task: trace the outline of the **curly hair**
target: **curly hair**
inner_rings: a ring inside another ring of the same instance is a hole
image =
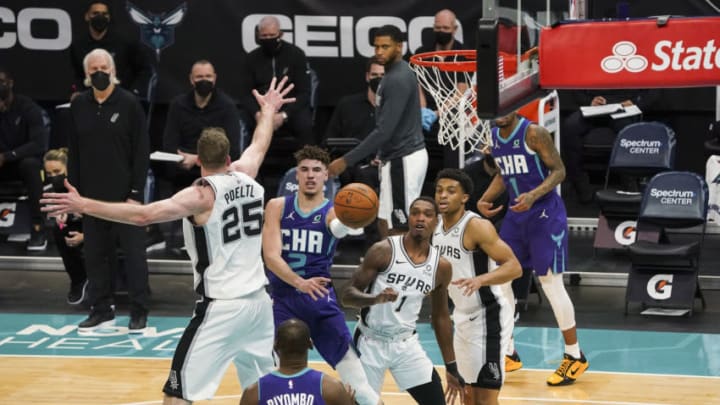
[[[306,145],[294,153],[294,156],[298,164],[303,160],[309,159],[313,160],[317,160],[323,163],[326,167],[330,165],[331,160],[329,152],[326,150],[317,146],[311,145]]]

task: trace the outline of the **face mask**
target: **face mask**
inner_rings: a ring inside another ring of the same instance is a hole
[[[97,71],[90,75],[92,87],[100,91],[107,89],[110,84],[110,75],[107,73],[101,71]]]
[[[0,86],[0,100],[5,100],[9,97],[10,93],[10,87],[5,83],[1,83]]]
[[[449,44],[452,39],[453,38],[452,33],[448,32],[434,31],[435,38],[435,42],[440,45],[443,46]]]
[[[259,39],[258,42],[261,48],[265,54],[271,56],[275,54],[279,48],[280,40],[278,36],[277,38],[273,38]]]
[[[368,83],[369,88],[375,93],[377,93],[378,88],[382,79],[381,77],[374,77],[369,80]]]
[[[61,193],[68,192],[64,185],[64,181],[66,177],[65,175],[59,175],[55,176],[46,176],[46,183],[52,186],[52,191],[57,193]]]
[[[93,16],[90,20],[90,26],[96,31],[101,32],[106,30],[108,26],[110,21],[108,17],[101,15],[95,15],[97,16]]]
[[[196,93],[201,97],[206,97],[213,91],[214,87],[214,82],[207,80],[199,80],[194,83],[194,88]]]

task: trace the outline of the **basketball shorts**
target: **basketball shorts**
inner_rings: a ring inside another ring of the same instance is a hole
[[[407,229],[409,207],[413,200],[421,195],[428,165],[428,152],[424,148],[403,157],[385,162],[380,171],[380,188],[378,218],[387,221],[389,229],[397,228],[402,229]]]
[[[338,304],[335,290],[331,287],[328,295],[315,301],[308,295],[293,289],[286,288],[273,292],[273,315],[276,329],[283,321],[293,318],[300,319],[308,325],[315,348],[327,363],[334,368],[345,355],[350,347],[352,339],[346,323],[344,314]]]
[[[500,389],[503,383],[505,375],[504,368],[504,354],[511,337],[513,324],[513,310],[511,306],[506,304],[504,297],[497,303],[489,308],[482,308],[472,313],[464,313],[456,310],[454,314],[455,331],[453,339],[457,365],[459,373],[468,384],[476,387],[490,389]]]
[[[562,201],[554,192],[552,196],[539,202],[528,211],[520,213],[508,212],[503,221],[500,232],[500,236],[511,248],[520,262],[523,268],[532,268],[538,276],[545,276],[549,270],[555,273],[562,273],[566,270],[568,250],[568,230],[566,209]]]
[[[369,334],[367,330],[361,331],[358,327],[355,332],[355,343],[369,383],[375,392],[380,393],[384,382],[386,371],[390,371],[400,390],[405,390],[431,382],[434,367],[427,354],[422,347],[417,333],[412,333],[406,336],[400,335],[392,338]]]
[[[191,401],[209,399],[213,397],[230,363],[234,362],[241,385],[246,387],[258,381],[261,376],[273,370],[275,366],[273,356],[274,331],[272,321],[272,304],[268,295],[263,288],[243,298],[228,300],[201,300],[196,303],[195,312],[180,340],[175,351],[169,376],[163,390],[167,395]]]

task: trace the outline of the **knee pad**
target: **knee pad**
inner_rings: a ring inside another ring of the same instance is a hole
[[[542,288],[551,306],[560,330],[564,331],[575,327],[574,307],[567,292],[563,283],[563,278],[562,274],[555,274],[549,273],[544,276],[539,277]]]

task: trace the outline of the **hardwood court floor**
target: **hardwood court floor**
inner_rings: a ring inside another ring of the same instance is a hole
[[[152,359],[2,356],[0,360],[0,397],[3,404],[88,404],[143,405],[160,404],[162,396],[160,390],[169,369],[170,359]],[[587,372],[576,384],[566,387],[546,387],[545,380],[548,370],[520,370],[509,375],[501,394],[501,403],[505,405],[549,404],[581,404],[636,405],[675,404],[702,405],[720,403],[720,381],[716,378]],[[239,403],[241,390],[232,366],[226,374],[214,400],[199,401],[195,404],[229,405]],[[383,388],[383,399],[386,405],[409,405],[415,403],[406,393],[400,393],[389,375]],[[329,367],[323,363],[314,363],[311,365],[327,372]]]

